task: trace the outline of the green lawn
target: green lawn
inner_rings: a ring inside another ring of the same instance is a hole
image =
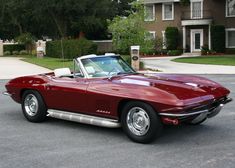
[[[185,63],[202,64],[220,65],[226,65],[235,66],[235,55],[226,55],[222,56],[207,56],[193,57],[181,58],[177,58],[171,61]]]
[[[72,70],[73,68],[73,61],[71,60],[64,60],[56,58],[52,58],[46,57],[42,58],[38,58],[34,56],[30,56],[32,57],[26,57],[22,59],[23,61],[38,65],[49,69],[53,70],[57,68],[68,67]]]
[[[23,56],[24,58],[22,59],[23,61],[38,65],[49,69],[53,70],[57,68],[68,67],[72,70],[73,70],[73,60],[66,60],[55,58],[46,57],[42,58],[38,58],[35,56]],[[124,60],[126,60],[130,65],[130,57],[128,56],[122,56]]]

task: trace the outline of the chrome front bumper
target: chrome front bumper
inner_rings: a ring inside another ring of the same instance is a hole
[[[208,116],[206,117],[211,118],[217,115],[222,109],[224,105],[232,101],[232,98],[227,98],[227,99],[221,102],[217,105],[211,108],[203,110],[191,112],[183,113],[159,113],[160,116],[167,117],[179,118],[184,117],[188,117],[197,115]]]
[[[8,92],[6,91],[1,94],[8,96],[12,96],[13,95]]]

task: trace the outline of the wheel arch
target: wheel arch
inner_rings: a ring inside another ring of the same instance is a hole
[[[137,101],[145,103],[149,105],[153,108],[156,113],[157,113],[158,110],[157,110],[155,106],[152,105],[154,104],[147,101],[135,99],[123,99],[119,101],[117,110],[119,121],[122,113],[122,110],[128,102]]]
[[[39,91],[40,90],[29,88],[24,88],[20,90],[20,103],[22,101],[23,95],[25,91],[36,91],[39,95],[40,93],[40,95],[42,98],[45,104],[46,104],[43,96]]]

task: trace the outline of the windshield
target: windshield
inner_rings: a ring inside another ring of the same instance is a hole
[[[111,56],[109,57],[99,57],[83,59],[81,61],[89,77],[108,77],[116,75],[125,74],[131,74],[136,72],[120,57],[116,56]]]

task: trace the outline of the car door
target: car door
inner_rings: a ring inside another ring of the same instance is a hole
[[[73,112],[87,112],[87,90],[89,82],[88,82],[86,78],[84,78],[84,74],[82,73],[80,65],[74,60],[74,70],[72,76],[68,77],[58,77],[52,76],[46,85],[46,90],[47,98],[46,103],[47,101],[48,108],[61,110]]]
[[[56,77],[52,78],[51,79],[46,86],[46,93],[48,108],[60,110],[75,112],[86,112],[87,110],[87,98],[86,91],[88,86],[88,82],[83,78],[69,78],[65,77],[61,78]]]

